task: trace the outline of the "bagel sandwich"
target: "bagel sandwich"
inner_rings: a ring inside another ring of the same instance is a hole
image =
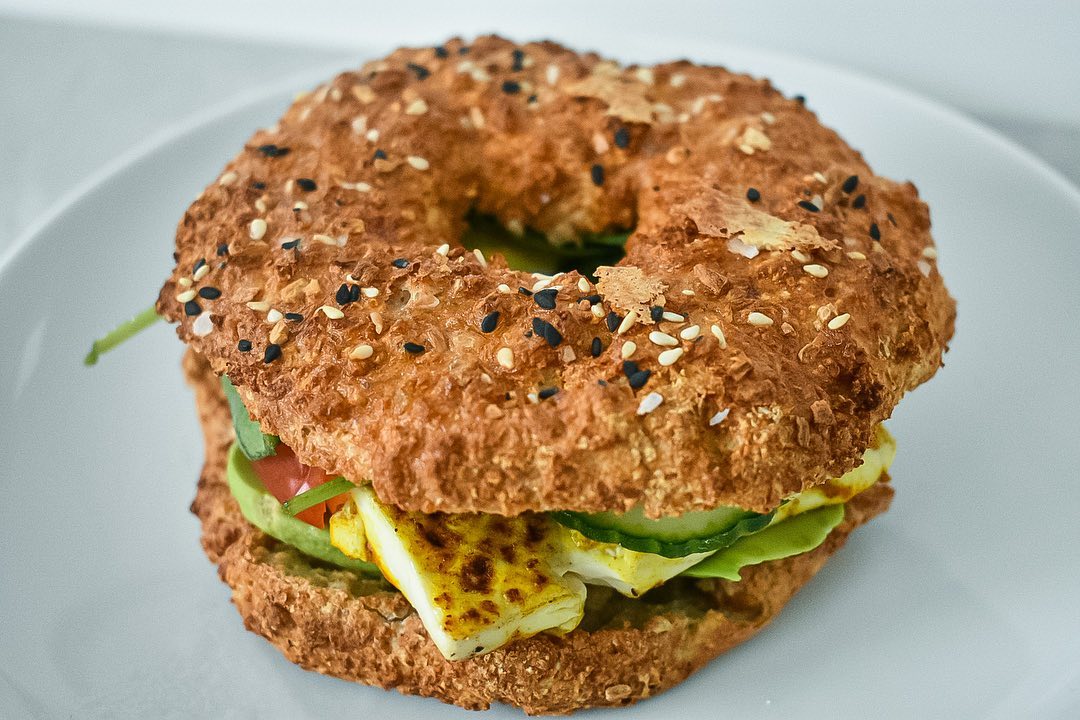
[[[478,709],[500,701],[540,714],[630,703],[663,691],[763,627],[863,522],[888,508],[894,442],[882,425],[903,395],[936,373],[953,331],[955,308],[937,269],[928,211],[913,185],[884,179],[797,98],[786,98],[766,81],[684,61],[629,68],[548,42],[520,45],[494,36],[397,51],[299,95],[277,124],[256,133],[187,210],[177,229],[175,269],[155,305],[189,347],[184,364],[205,436],[206,460],[192,509],[202,521],[202,541],[247,625],[303,668]]]

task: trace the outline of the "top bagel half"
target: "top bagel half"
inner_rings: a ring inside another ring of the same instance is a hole
[[[187,211],[177,231],[177,267],[160,294],[158,308],[218,373],[228,374],[254,416],[309,464],[372,485],[381,500],[409,510],[509,514],[533,510],[624,510],[641,503],[650,517],[730,504],[765,512],[785,497],[851,469],[902,395],[937,372],[956,310],[936,268],[928,211],[913,186],[876,177],[861,157],[798,101],[785,98],[765,81],[687,62],[629,68],[547,42],[519,46],[494,36],[398,52],[299,96],[276,126],[259,131]],[[551,278],[508,267],[502,256],[475,254],[460,243],[470,211],[494,215],[510,230],[537,229],[555,243],[572,243],[584,233],[632,229],[622,260],[590,277],[573,270]]]

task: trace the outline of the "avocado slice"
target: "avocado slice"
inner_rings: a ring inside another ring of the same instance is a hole
[[[259,424],[252,419],[237,391],[227,376],[222,375],[221,380],[221,386],[229,406],[238,445],[249,460],[256,460],[275,455],[279,437],[263,433]]]
[[[329,531],[314,527],[286,513],[280,502],[267,491],[237,442],[230,448],[227,467],[227,481],[232,494],[236,500],[244,517],[253,525],[268,535],[295,548],[306,555],[336,566],[369,576],[378,577],[382,574],[374,564],[348,557],[330,543]]]

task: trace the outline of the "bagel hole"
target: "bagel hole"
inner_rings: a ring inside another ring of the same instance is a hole
[[[521,271],[551,275],[561,272],[576,271],[595,280],[595,272],[598,267],[614,265],[625,256],[624,245],[633,228],[614,228],[604,233],[583,233],[576,243],[553,244],[541,231],[526,227],[520,235],[508,229],[494,216],[471,210],[466,216],[466,228],[461,238],[462,244],[469,250],[479,249],[488,258],[501,254],[510,268]]]

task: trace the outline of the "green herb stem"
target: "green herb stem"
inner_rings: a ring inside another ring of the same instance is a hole
[[[121,324],[103,337],[93,342],[91,349],[84,359],[84,365],[89,366],[95,365],[101,355],[111,350],[153,324],[161,318],[157,313],[155,307],[151,306],[141,312],[133,318]]]

